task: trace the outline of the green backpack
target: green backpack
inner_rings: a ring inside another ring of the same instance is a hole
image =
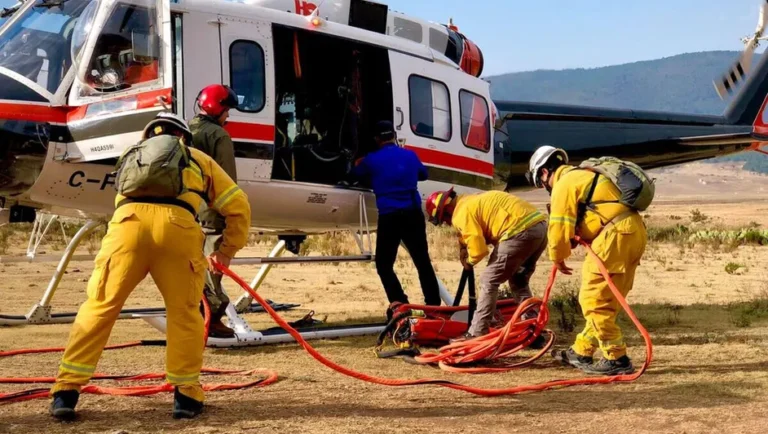
[[[125,150],[118,160],[116,167],[116,176],[115,187],[118,193],[127,198],[117,206],[132,202],[172,204],[182,206],[194,214],[198,213],[186,202],[176,199],[186,191],[183,180],[183,170],[189,166],[194,161],[189,150],[178,137],[167,135],[158,135],[138,143]]]
[[[599,158],[593,158],[583,161],[578,167],[596,174],[584,204],[580,204],[583,208],[594,209],[594,205],[602,203],[620,203],[636,211],[645,211],[652,203],[655,193],[655,179],[650,178],[644,170],[634,163],[613,157],[603,157]],[[618,201],[605,201],[593,202],[592,197],[598,182],[599,175],[605,176],[619,189],[621,196]]]

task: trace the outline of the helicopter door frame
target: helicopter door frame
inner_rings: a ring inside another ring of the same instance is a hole
[[[271,181],[275,150],[275,86],[272,23],[265,20],[239,18],[219,15],[218,19],[222,83],[231,87],[238,96],[240,107],[230,110],[230,116],[225,127],[231,135],[235,149],[238,179],[242,181],[262,181],[267,182]]]
[[[184,14],[181,12],[171,12],[171,41],[171,59],[172,63],[171,84],[172,88],[171,93],[173,112],[184,117],[185,102],[184,69]]]

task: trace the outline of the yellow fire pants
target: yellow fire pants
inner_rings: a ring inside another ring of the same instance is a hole
[[[204,236],[199,226],[188,211],[176,206],[133,203],[118,208],[109,224],[108,230],[95,261],[95,268],[87,286],[87,300],[79,309],[60,365],[56,383],[50,393],[65,390],[78,390],[91,379],[114,324],[127,298],[139,283],[150,273],[163,297],[167,315],[167,349],[166,354],[167,382],[178,387],[181,393],[202,402],[204,395],[199,380],[204,348],[204,325],[199,311],[206,261],[202,253]]]
[[[578,335],[572,348],[579,355],[591,357],[599,347],[606,359],[615,360],[626,354],[626,348],[620,328],[616,324],[616,319],[621,307],[600,272],[597,262],[588,255],[583,268],[579,300],[586,323],[584,330]],[[604,263],[615,285],[625,298],[633,286],[635,273],[645,249],[647,240],[646,230],[641,216],[634,214],[614,224],[610,224],[592,241],[592,248]]]

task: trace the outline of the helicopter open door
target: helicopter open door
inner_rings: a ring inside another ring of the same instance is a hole
[[[138,142],[145,126],[160,111],[171,106],[172,71],[171,66],[171,20],[168,0],[92,0],[83,12],[74,30],[71,47],[75,79],[68,98],[68,105],[78,108],[68,114],[67,125],[70,136],[62,139],[68,145],[57,157],[76,162],[87,162],[118,157],[126,147]]]
[[[232,137],[235,147],[239,180],[252,181],[267,181],[271,179],[275,144],[275,118],[274,95],[275,81],[273,60],[272,23],[259,20],[220,16],[218,20],[220,29],[221,65],[222,83],[229,85],[238,97],[238,107],[230,112],[229,120],[225,127]]]

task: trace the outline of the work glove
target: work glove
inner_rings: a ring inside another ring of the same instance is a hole
[[[462,247],[460,250],[460,261],[462,265],[465,270],[472,270],[472,266],[468,261],[468,251],[466,248]]]

